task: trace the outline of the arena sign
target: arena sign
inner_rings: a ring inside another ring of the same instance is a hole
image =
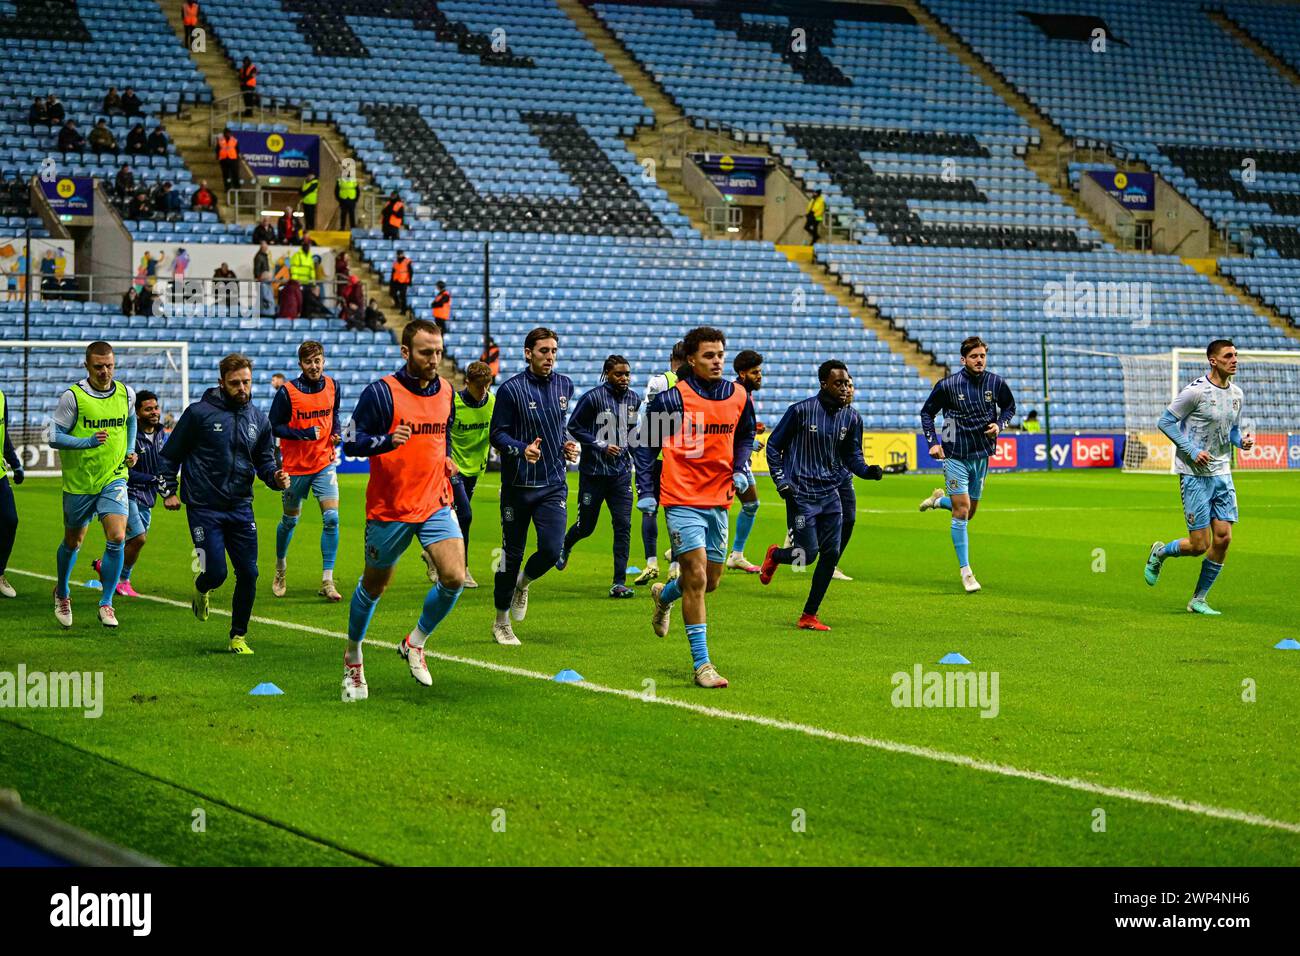
[[[300,178],[312,173],[319,173],[319,136],[308,134],[280,133],[245,130],[235,130],[240,156],[257,177],[276,176],[288,178]]]
[[[1151,211],[1155,209],[1155,177],[1153,173],[1145,172],[1099,171],[1090,171],[1086,174],[1128,210]]]
[[[53,213],[63,222],[70,218],[92,217],[94,212],[94,179],[90,177],[60,177],[49,180],[40,179],[41,189]]]
[[[758,156],[700,153],[691,153],[690,158],[723,195],[745,195],[762,196],[765,192],[765,181],[768,171],[766,157]]]

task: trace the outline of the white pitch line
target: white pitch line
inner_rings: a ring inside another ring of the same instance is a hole
[[[729,721],[748,723],[775,729],[801,733],[807,736],[945,763],[984,773],[1042,783],[1047,785],[1225,820],[1300,834],[1300,823],[1273,819],[1256,813],[1210,805],[1181,798],[1029,770],[959,754],[901,742],[842,733],[806,724],[742,712],[731,711],[677,699],[648,695],[642,692],[582,681],[571,685],[586,690],[639,702],[673,707],[703,716]],[[426,657],[530,679],[553,682],[553,675],[498,663],[431,651],[426,648]],[[252,622],[346,640],[346,633],[260,616],[252,616]],[[189,610],[188,603],[151,595],[141,595],[139,599]],[[54,576],[11,568],[8,572],[54,582]],[[398,646],[393,643],[367,638],[365,643],[392,650]],[[229,617],[229,611],[214,608],[211,613]]]

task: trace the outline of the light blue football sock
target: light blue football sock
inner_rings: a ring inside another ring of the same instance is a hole
[[[321,537],[321,546],[323,569],[329,571],[334,570],[339,544],[339,512],[333,508],[322,512],[323,526]]]
[[[364,640],[370,622],[378,602],[378,598],[372,598],[365,590],[359,580],[350,603],[348,629],[349,640],[358,643]]]
[[[1167,543],[1164,547],[1161,552],[1162,557],[1166,558],[1182,556],[1180,549],[1180,540],[1176,539]]]
[[[707,646],[707,623],[702,623],[686,625],[686,631],[691,651],[693,662],[693,666],[697,669],[704,664],[709,663],[709,656]]]
[[[680,577],[667,583],[662,590],[659,598],[660,602],[666,604],[674,602],[681,597]]]
[[[1207,558],[1203,560],[1195,592],[1194,599],[1199,600],[1205,600],[1218,575],[1224,566]]]
[[[276,554],[277,560],[286,560],[288,549],[299,519],[299,517],[282,514],[276,529]]]
[[[411,642],[417,646],[422,646],[424,638],[428,636],[455,606],[463,589],[445,589],[440,582],[433,585],[427,593],[417,625],[419,643]]]
[[[968,542],[967,519],[961,519],[953,518],[951,522],[951,537],[959,565],[959,568],[968,566]]]
[[[735,539],[732,551],[743,553],[746,544],[755,523],[759,502],[754,502],[742,503],[741,512],[737,519]]]
[[[113,597],[121,575],[124,558],[124,541],[110,541],[105,542],[105,550],[101,562],[100,575],[102,583],[102,591],[99,604],[103,606],[111,606]]]
[[[57,574],[56,593],[60,598],[66,598],[70,596],[70,588],[69,583],[72,571],[75,566],[79,549],[68,549],[65,543],[61,542],[58,547],[56,553]]]
[[[940,498],[936,506],[941,509],[951,511],[952,509],[952,502],[951,497],[945,496]]]

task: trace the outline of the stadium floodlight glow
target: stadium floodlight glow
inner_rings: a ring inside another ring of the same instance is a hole
[[[727,233],[739,233],[741,228],[734,226],[727,226]]]
[[[267,179],[268,184],[274,185],[282,183],[282,178],[278,176],[268,176]]]

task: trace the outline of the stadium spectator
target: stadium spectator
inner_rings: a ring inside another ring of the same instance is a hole
[[[169,219],[179,219],[183,212],[183,202],[178,190],[174,189],[174,184],[168,181],[163,183],[161,202],[155,202],[156,211],[162,213]]]
[[[412,261],[405,256],[404,251],[399,249],[390,274],[390,293],[401,314],[405,314],[408,310],[408,294],[412,281]]]
[[[445,336],[447,329],[447,323],[450,317],[451,307],[451,294],[447,291],[445,281],[439,280],[436,284],[438,292],[433,301],[432,306],[433,320]]]
[[[368,328],[377,331],[386,327],[387,321],[383,313],[379,309],[376,299],[371,298],[367,304],[365,316],[365,323]]]
[[[348,230],[356,227],[356,206],[358,194],[358,181],[354,178],[338,178],[335,184],[335,194],[340,210],[340,230]]]
[[[272,273],[268,241],[262,240],[259,244],[258,252],[254,255],[253,268],[253,277],[259,281],[260,308],[262,313],[269,316],[275,312],[275,300],[271,281]]]
[[[293,245],[300,241],[302,234],[301,226],[296,218],[292,207],[286,207],[277,228],[276,242],[280,245]]]
[[[144,116],[143,106],[141,101],[131,86],[127,86],[124,91],[121,98],[121,103],[125,116],[129,118],[137,116],[142,117]]]
[[[400,230],[405,227],[405,207],[398,193],[393,192],[388,203],[382,208],[381,219],[384,239],[395,240],[399,238]]]
[[[1038,418],[1038,414],[1036,410],[1030,410],[1021,424],[1022,430],[1027,433],[1037,433],[1041,432],[1041,424]]]
[[[214,300],[218,307],[228,310],[233,309],[238,301],[238,286],[236,273],[230,269],[226,262],[222,262],[220,266],[213,272],[214,288]]]
[[[276,394],[280,388],[284,386],[287,380],[285,374],[276,372],[271,377],[271,393],[273,397]]]
[[[300,248],[293,253],[289,262],[290,279],[297,283],[305,291],[315,283],[316,279],[315,265],[311,251],[311,243],[309,239],[304,239]]]
[[[309,172],[300,187],[300,203],[305,221],[305,228],[309,232],[316,228],[316,215],[319,192],[319,176],[315,173]]]
[[[147,151],[147,135],[144,127],[142,123],[137,122],[128,132],[126,142],[126,153],[133,155],[144,155]]]
[[[134,190],[135,184],[135,177],[128,163],[123,163],[117,173],[114,180],[114,190],[117,196],[121,199],[125,199],[131,195]]]
[[[182,5],[182,16],[184,31],[184,40],[186,48],[192,48],[195,34],[199,27],[199,4],[194,0],[186,0]]]
[[[256,88],[257,84],[257,68],[248,56],[245,56],[238,71],[239,80],[245,108],[244,115],[252,115],[253,109],[258,103]]]
[[[83,152],[87,145],[87,141],[77,129],[75,121],[67,120],[58,136],[58,148],[62,153],[75,152]]]
[[[489,336],[487,345],[480,356],[480,360],[488,365],[492,372],[493,378],[493,382],[495,382],[500,372],[499,366],[500,350],[493,337]]]
[[[299,312],[299,316],[303,318],[330,318],[331,314],[317,293],[315,286],[301,286],[302,296]]]
[[[47,96],[46,103],[47,107],[48,123],[50,126],[54,126],[63,124],[65,120],[65,113],[63,105],[59,100],[56,94],[51,93]]]
[[[297,319],[301,313],[302,295],[302,288],[298,282],[290,279],[283,284],[279,292],[277,318],[290,319]]]
[[[338,299],[340,308],[339,315],[349,329],[359,330],[365,327],[365,305],[364,288],[355,274],[349,274],[343,287],[339,290]]]
[[[263,217],[261,221],[254,229],[252,235],[252,242],[260,244],[267,244],[277,242],[276,230],[274,225],[269,217]]]
[[[193,195],[191,201],[191,208],[197,211],[207,211],[216,212],[217,208],[217,202],[215,194],[209,189],[204,179]]]
[[[28,118],[28,124],[34,127],[50,125],[48,108],[44,97],[37,96],[29,109]]]
[[[142,190],[138,190],[128,206],[127,218],[131,220],[144,220],[151,219],[153,215],[153,208],[146,193]]]
[[[138,304],[139,294],[134,286],[130,286],[123,295],[121,303],[121,313],[128,317],[139,314],[138,309]]]
[[[169,143],[166,133],[161,126],[157,126],[150,133],[146,141],[146,148],[149,153],[154,155],[163,156],[167,154]]]
[[[142,316],[153,316],[157,298],[155,292],[155,280],[149,279],[139,291],[136,302],[136,314]]]
[[[115,86],[110,87],[102,102],[102,112],[107,116],[126,115],[122,105],[122,99]]]
[[[810,245],[816,243],[819,238],[819,231],[825,215],[825,198],[819,189],[815,191],[806,208],[805,231],[810,235]]]
[[[89,146],[97,155],[107,153],[117,154],[119,150],[119,144],[112,132],[107,126],[105,119],[100,118],[89,134]]]
[[[226,190],[238,189],[240,185],[239,166],[239,153],[237,140],[233,132],[227,127],[218,138],[216,148],[216,154],[222,173],[224,186]]]
[[[340,296],[350,274],[350,265],[346,250],[342,250],[336,257],[334,266],[335,270],[336,291]]]

